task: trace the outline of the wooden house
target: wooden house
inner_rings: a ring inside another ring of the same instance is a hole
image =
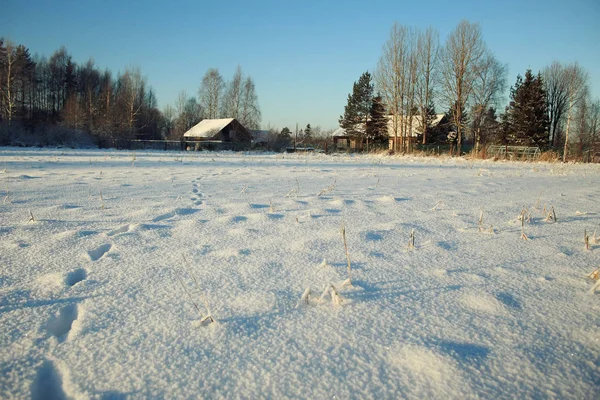
[[[201,149],[212,150],[248,150],[251,145],[252,135],[243,125],[233,118],[227,118],[223,119],[207,119],[203,120],[184,133],[184,138],[187,149],[203,150]]]

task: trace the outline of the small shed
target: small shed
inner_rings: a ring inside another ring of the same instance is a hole
[[[184,139],[188,148],[192,147],[198,150],[202,149],[213,150],[246,150],[250,148],[252,136],[250,132],[240,123],[234,118],[227,118],[223,119],[207,119],[203,120],[184,133]]]

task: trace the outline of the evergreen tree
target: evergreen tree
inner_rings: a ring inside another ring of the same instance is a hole
[[[378,94],[372,101],[370,111],[370,118],[367,123],[367,137],[369,141],[378,146],[387,146],[389,141],[388,126],[388,120],[385,106],[383,102],[382,97]]]
[[[311,138],[312,133],[312,129],[310,125],[311,124],[307,124],[306,128],[304,130],[304,139],[306,140],[310,140]]]
[[[494,108],[490,107],[484,114],[481,120],[480,129],[480,139],[482,144],[484,145],[488,143],[499,143],[499,134],[500,124],[497,119],[496,112]]]
[[[451,146],[451,154],[454,150],[454,147],[458,146],[458,136],[459,126],[457,126],[457,120],[464,134],[464,128],[467,124],[468,119],[468,115],[463,104],[460,109],[460,118],[455,117],[455,113],[458,108],[458,103],[453,104],[445,114],[446,123],[444,127],[446,135],[446,140]]]
[[[288,140],[291,136],[291,131],[286,127],[284,127],[278,135],[278,137],[284,138],[288,138]]]
[[[519,75],[515,84],[511,89],[510,94],[511,100],[504,116],[502,126],[503,131],[503,136],[507,144],[530,146],[538,146],[545,149],[549,143],[549,124],[547,108],[546,93],[541,75],[534,76],[530,70],[527,70],[524,79]]]
[[[417,131],[418,142],[423,142],[423,144],[436,143],[438,142],[435,137],[436,133],[432,131],[434,131],[433,122],[436,120],[437,116],[434,103],[430,101],[427,106],[427,109],[425,114],[426,116],[425,120],[422,120],[422,116],[418,114],[417,127]],[[427,132],[427,136],[423,137],[425,132]]]
[[[348,102],[345,108],[344,115],[339,118],[340,126],[346,130],[348,136],[358,141],[360,147],[363,141],[366,136],[367,124],[369,117],[373,95],[374,86],[369,72],[367,71],[361,75],[358,81],[354,83],[352,93],[348,95]]]

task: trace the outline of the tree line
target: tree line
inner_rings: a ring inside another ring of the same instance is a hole
[[[28,48],[0,38],[0,145],[16,144],[43,145],[99,143],[117,139],[180,139],[185,131],[205,118],[236,118],[251,130],[259,127],[261,116],[255,85],[251,77],[245,76],[239,66],[231,82],[226,82],[216,69],[209,69],[199,85],[198,100],[182,91],[176,101],[175,106],[167,105],[162,111],[158,109],[156,94],[139,67],[128,67],[122,72],[114,74],[108,69],[101,70],[91,59],[81,64],[76,63],[63,45],[49,57],[36,55],[32,56]]]
[[[393,139],[394,151],[405,152],[413,148],[416,138],[420,144],[450,144],[452,148],[461,149],[465,140],[471,141],[477,154],[488,144],[538,146],[542,149],[561,151],[565,160],[570,150],[576,150],[579,154],[597,144],[600,118],[600,101],[591,99],[589,87],[589,75],[576,63],[566,64],[556,61],[534,75],[532,71],[525,71],[524,79],[520,74],[510,90],[508,106],[504,104],[507,81],[507,66],[499,61],[485,43],[479,24],[462,20],[450,34],[444,44],[440,44],[438,32],[432,28],[422,30],[394,23],[373,75],[366,72],[355,82],[343,114],[340,118],[340,126],[358,142]],[[386,127],[382,126],[381,110],[385,113]],[[445,110],[443,118],[435,118],[439,110]],[[368,127],[381,126],[380,132]]]

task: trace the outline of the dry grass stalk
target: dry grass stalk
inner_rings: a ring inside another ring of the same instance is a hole
[[[341,231],[347,262],[347,266],[348,278],[347,283],[348,281],[349,286],[352,286],[351,264],[351,263],[347,244],[345,226],[342,226]]]
[[[330,291],[332,302],[334,306],[338,306],[342,304],[343,300],[341,296],[339,294],[336,289],[332,284],[330,287]]]
[[[272,213],[274,212],[274,208],[271,201],[270,200],[269,207],[269,212]]]
[[[589,235],[587,234],[587,230],[584,229],[584,245],[586,250],[590,250],[589,241]]]
[[[306,288],[301,297],[297,305],[296,304],[296,308],[298,308],[303,305],[307,305],[306,306],[310,305],[310,303],[312,292],[310,288]]]
[[[246,193],[247,187],[247,185],[246,185],[242,188],[241,193]]]
[[[555,211],[553,205],[550,210],[547,211],[547,214],[545,220],[547,222],[554,221],[552,222],[557,222],[557,219]]]
[[[408,248],[408,249],[412,249],[411,250],[415,248],[415,234],[414,229],[412,229],[411,234],[409,239]]]
[[[197,305],[194,301],[190,293],[186,290],[187,293],[196,308],[200,314],[201,319],[200,324],[209,324],[216,321],[215,320],[212,315],[212,313],[209,307],[208,302],[201,289],[198,281],[191,269],[190,265],[186,259],[185,255],[182,255],[184,262],[185,268],[187,269],[187,273],[191,276],[198,291],[200,298],[202,301],[206,310],[207,314],[206,316],[202,317],[202,313]],[[180,278],[180,282],[183,284]]]
[[[444,203],[443,201],[438,201],[434,207],[430,209],[433,211],[435,211],[441,207]]]
[[[597,268],[593,271],[586,277],[594,281],[598,281],[600,278],[600,267],[598,268]]]
[[[99,193],[100,198],[101,208],[102,209],[106,208],[105,207],[103,200],[103,196],[101,190]]]
[[[542,193],[542,191],[540,191],[540,193],[535,204],[533,208],[536,209],[538,208],[540,204],[540,200]]]
[[[483,232],[484,231],[483,224],[483,209],[480,209],[480,212],[478,224],[479,232]]]
[[[35,219],[33,214],[31,210],[29,210],[30,218],[29,217],[28,223],[31,222],[35,222]]]
[[[327,193],[331,191],[335,188],[336,181],[334,181],[334,183],[328,187],[320,191],[317,195],[318,196],[322,196],[322,195]]]
[[[525,209],[523,209],[521,216],[521,228],[522,226],[521,237],[522,239],[527,240],[529,239],[525,233],[524,231],[524,227],[525,215],[524,216]]]

